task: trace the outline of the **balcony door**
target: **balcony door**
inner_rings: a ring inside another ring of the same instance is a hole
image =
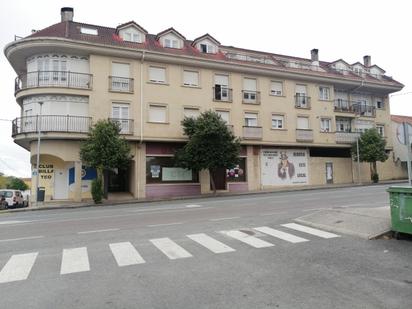
[[[217,74],[215,76],[215,83],[214,87],[215,91],[214,96],[215,94],[215,100],[220,101],[229,101],[229,86],[228,88],[229,82],[229,78],[227,75]]]
[[[112,73],[111,86],[111,90],[125,92],[130,92],[131,89],[130,84],[130,65],[126,63],[117,63],[113,62],[112,65]]]
[[[307,92],[306,85],[301,85],[297,84],[295,88],[296,98],[296,105],[299,107],[303,108],[307,108],[308,107],[307,96]]]
[[[113,104],[112,107],[112,120],[117,122],[118,123],[119,123],[121,129],[121,133],[128,133],[130,128],[129,127],[129,105],[125,104]]]

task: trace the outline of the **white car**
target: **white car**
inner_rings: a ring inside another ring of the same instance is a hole
[[[5,199],[4,204],[4,208],[17,207],[24,207],[28,206],[28,203],[24,198],[21,192],[22,191],[10,189],[0,189],[0,196],[3,196]]]

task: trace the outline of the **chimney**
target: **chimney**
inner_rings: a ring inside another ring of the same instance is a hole
[[[62,8],[61,9],[61,22],[69,21],[73,21],[74,9],[70,7],[64,7]]]
[[[364,66],[366,67],[370,67],[371,65],[371,56],[369,55],[365,55],[363,58],[364,62]]]
[[[311,52],[311,58],[312,62],[318,62],[319,60],[318,49],[312,49]]]

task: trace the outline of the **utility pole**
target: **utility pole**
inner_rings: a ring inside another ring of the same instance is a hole
[[[358,181],[359,185],[361,184],[361,180],[360,176],[361,177],[360,165],[359,148],[359,141],[360,135],[359,135],[356,140],[357,154],[357,159],[358,175]]]
[[[36,167],[36,206],[38,206],[39,202],[39,170],[40,156],[40,152],[41,132],[41,124],[42,108],[43,102],[38,102],[40,106],[40,109],[39,114],[37,120],[37,129],[38,133],[37,144],[37,148]]]
[[[405,122],[403,122],[403,127],[405,144],[407,148],[407,161],[408,177],[408,181],[410,187],[412,185],[411,180],[411,146],[409,136],[409,125]]]

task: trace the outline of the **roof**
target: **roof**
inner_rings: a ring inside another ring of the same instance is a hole
[[[100,44],[118,47],[135,48],[141,50],[154,51],[177,55],[183,55],[208,59],[219,60],[241,64],[250,64],[251,61],[236,59],[229,57],[228,53],[241,53],[263,58],[271,61],[262,63],[253,61],[253,65],[265,68],[275,68],[279,70],[291,72],[308,72],[308,69],[298,68],[293,68],[287,65],[288,62],[296,62],[311,66],[312,62],[311,59],[284,55],[241,48],[230,46],[220,46],[219,52],[215,54],[209,53],[202,53],[193,46],[194,41],[188,40],[172,27],[165,30],[157,34],[146,34],[146,40],[142,43],[124,41],[118,34],[118,28],[131,24],[139,25],[133,21],[123,24],[115,28],[70,21],[63,21],[36,32],[28,36],[28,38],[45,37],[50,37],[65,38],[78,41]],[[340,59],[333,62],[320,61],[319,66],[320,70],[310,72],[327,77],[337,77],[342,79],[355,80],[378,83],[390,84],[398,86],[403,86],[402,84],[394,80],[390,77],[384,76],[380,79],[370,75],[360,76],[349,71],[348,74],[343,75],[331,68],[331,64],[341,61],[348,63]],[[182,49],[168,48],[162,47],[159,41],[159,36],[172,32],[181,37],[184,43]],[[98,30],[98,35],[83,34],[80,30],[82,27],[94,28]],[[212,38],[210,35],[206,34],[196,39],[196,41],[206,36]]]
[[[214,44],[218,45],[222,44],[212,36],[209,34],[207,33],[193,40],[192,46],[193,45],[194,45],[199,41],[203,40],[204,39],[208,39],[214,43]]]
[[[180,33],[172,27],[171,27],[167,29],[158,33],[156,37],[156,39],[160,38],[160,37],[169,33],[173,33],[179,37],[183,40],[186,40],[186,38]]]
[[[117,32],[121,29],[125,28],[129,26],[133,26],[135,27],[146,34],[149,32],[146,30],[134,21],[130,21],[122,24],[121,24],[116,28]]]
[[[407,123],[412,124],[412,118],[411,116],[395,115],[391,115],[391,120],[395,122],[400,123],[406,122]]]

